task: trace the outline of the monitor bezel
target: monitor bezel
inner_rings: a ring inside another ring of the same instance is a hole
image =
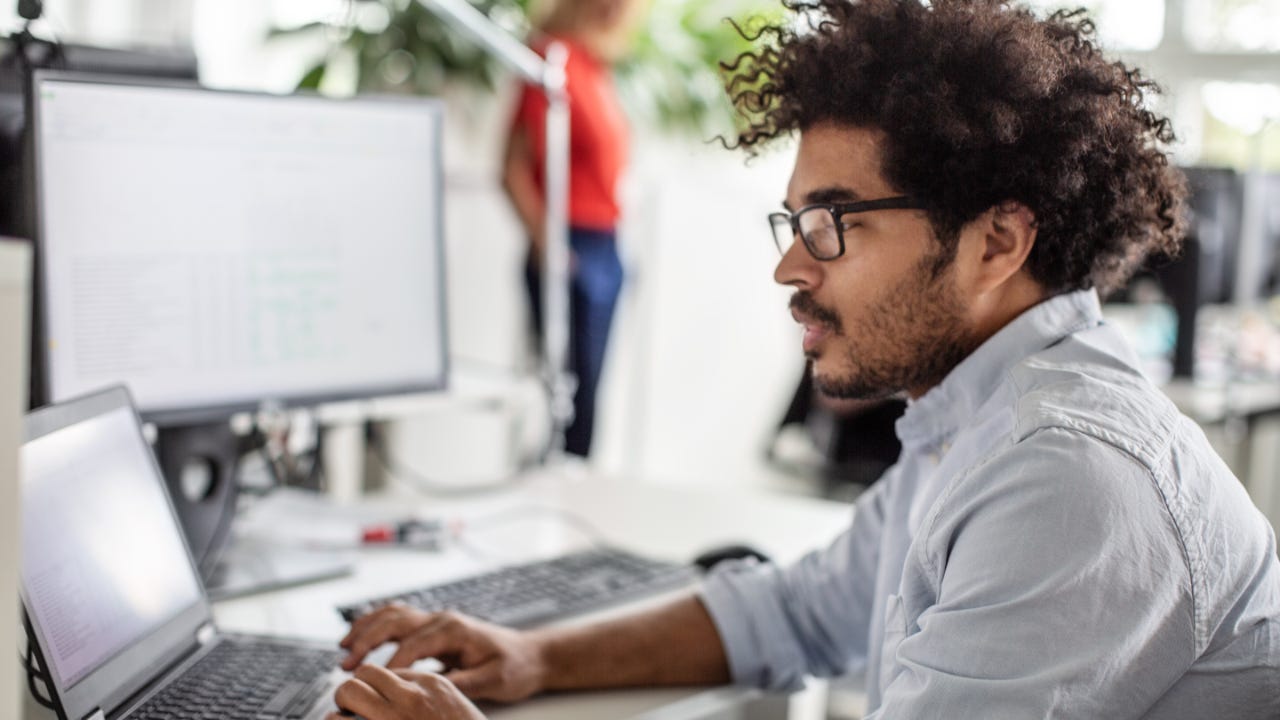
[[[381,397],[443,391],[447,389],[451,371],[445,245],[443,144],[444,102],[436,98],[372,95],[349,98],[329,98],[316,93],[302,92],[283,95],[256,91],[208,88],[193,82],[53,70],[36,70],[32,82],[32,157],[34,165],[33,202],[35,213],[38,342],[33,343],[35,364],[40,380],[34,387],[37,404],[54,403],[52,370],[47,346],[49,329],[47,244],[43,155],[43,85],[54,82],[197,91],[210,94],[311,102],[319,104],[350,103],[394,104],[417,107],[430,115],[435,146],[441,149],[435,161],[435,226],[437,308],[440,333],[439,374],[420,383],[375,383],[338,389],[328,392],[292,393],[219,403],[194,404],[185,407],[135,408],[144,421],[159,426],[186,426],[222,422],[237,414],[256,412],[265,408],[284,410]]]
[[[92,671],[70,685],[64,685],[51,668],[47,668],[50,686],[66,718],[83,718],[98,708],[108,711],[118,706],[157,679],[168,668],[199,647],[198,634],[203,627],[213,627],[212,607],[154,455],[142,433],[141,423],[127,388],[122,384],[32,411],[25,418],[23,444],[51,434],[73,425],[127,408],[134,417],[138,440],[145,450],[155,482],[160,483],[175,531],[181,538],[191,573],[199,589],[199,598],[153,631],[111,656]],[[31,609],[31,602],[24,582],[19,582],[19,593],[28,621],[43,658],[51,658],[49,637]]]

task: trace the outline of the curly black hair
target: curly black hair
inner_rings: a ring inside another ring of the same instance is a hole
[[[1184,236],[1186,181],[1164,150],[1175,139],[1168,119],[1148,109],[1147,102],[1160,89],[1138,70],[1105,58],[1096,44],[1095,28],[1082,10],[1057,12],[1044,18],[1004,0],[781,0],[790,13],[780,21],[738,29],[756,48],[723,65],[730,97],[746,124],[732,145],[754,154],[770,140],[826,122],[875,128],[887,134],[881,157],[883,175],[894,187],[921,200],[950,262],[961,227],[996,205],[1013,199],[1034,211],[1039,234],[1027,263],[1031,276],[1050,292],[1096,287],[1103,295],[1119,287],[1148,255],[1176,256]]]

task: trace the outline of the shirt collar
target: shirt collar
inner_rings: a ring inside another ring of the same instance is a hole
[[[1089,289],[1057,295],[1034,306],[1013,320],[987,340],[950,372],[943,381],[918,399],[909,401],[906,413],[896,422],[896,432],[905,450],[931,450],[947,442],[960,427],[970,423],[982,403],[993,395],[1007,372],[1026,357],[1055,344],[1067,336],[1101,323],[1102,316],[1099,298],[1095,290]]]

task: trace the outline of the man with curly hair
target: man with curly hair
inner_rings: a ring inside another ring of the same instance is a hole
[[[736,143],[752,152],[777,137],[799,133],[799,145],[783,211],[769,217],[782,256],[775,280],[796,290],[791,303],[817,387],[836,398],[874,398],[904,392],[912,399],[897,428],[904,449],[898,463],[857,502],[854,523],[835,543],[787,568],[741,562],[712,573],[698,593],[658,609],[596,625],[519,633],[450,614],[430,615],[395,606],[358,619],[344,642],[352,668],[377,644],[400,642],[391,670],[362,666],[338,694],[338,704],[368,718],[479,716],[463,696],[509,702],[546,690],[635,685],[737,683],[778,690],[797,688],[807,675],[829,676],[864,667],[872,718],[1280,718],[1280,570],[1273,531],[1197,428],[1142,376],[1133,353],[1100,315],[1099,295],[1118,286],[1149,252],[1175,253],[1182,231],[1184,183],[1161,147],[1173,140],[1168,121],[1146,108],[1154,86],[1137,71],[1103,57],[1082,14],[1058,13],[1043,19],[1001,0],[786,0],[794,18],[749,32],[760,46],[731,65],[730,93],[751,124]],[[444,675],[419,675],[402,668],[426,656],[447,659]]]

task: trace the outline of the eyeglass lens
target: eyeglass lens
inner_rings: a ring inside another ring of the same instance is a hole
[[[840,237],[832,214],[826,207],[812,207],[804,209],[793,218],[809,251],[818,259],[829,259],[840,255]],[[796,239],[792,224],[792,217],[784,213],[779,213],[769,216],[775,241],[781,254],[786,254]]]

